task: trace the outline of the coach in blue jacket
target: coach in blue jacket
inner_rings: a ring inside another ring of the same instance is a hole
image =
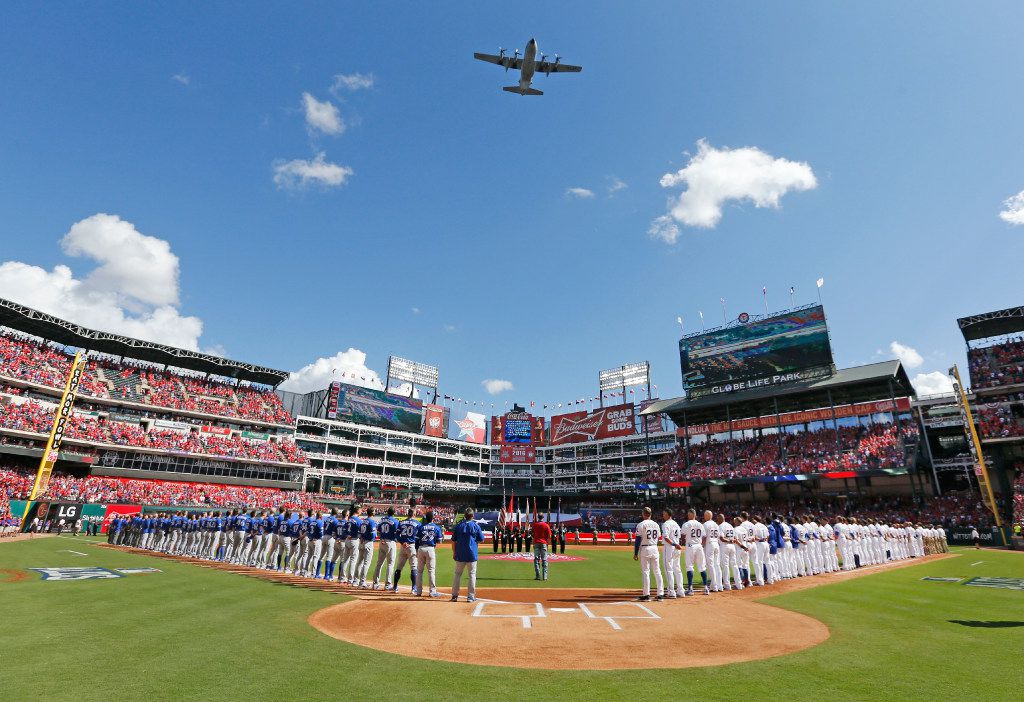
[[[476,573],[478,557],[478,544],[484,541],[485,536],[479,524],[473,519],[474,513],[473,508],[466,508],[464,512],[464,519],[454,527],[452,536],[453,552],[453,557],[455,564],[451,601],[458,601],[460,590],[460,583],[463,571],[468,567],[467,602],[475,602]]]

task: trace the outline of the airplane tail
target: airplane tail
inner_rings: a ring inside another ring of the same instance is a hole
[[[523,95],[543,95],[543,91],[532,88],[528,88],[524,89],[517,85],[515,86],[506,86],[502,88],[504,91],[516,93]]]

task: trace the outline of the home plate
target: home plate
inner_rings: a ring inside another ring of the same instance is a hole
[[[569,613],[574,612],[579,610],[575,608],[563,608],[560,607],[556,608],[549,608],[549,611],[553,612],[564,613]]]

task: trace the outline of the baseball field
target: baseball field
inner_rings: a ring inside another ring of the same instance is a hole
[[[951,555],[842,575],[800,579],[771,586],[640,606],[633,603],[640,577],[629,548],[570,547],[567,552],[584,560],[553,563],[549,582],[535,582],[530,562],[481,561],[477,604],[368,593],[322,591],[218,568],[100,546],[103,540],[63,536],[0,543],[0,698],[7,700],[356,699],[671,699],[691,691],[708,700],[941,699],[1018,700],[1024,681],[1024,553],[956,548]],[[439,551],[438,586],[448,591],[452,564],[444,548]]]

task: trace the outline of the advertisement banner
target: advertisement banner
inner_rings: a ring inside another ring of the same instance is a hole
[[[760,429],[819,421],[831,421],[833,414],[833,408],[819,408],[819,409],[786,413],[757,417],[732,420],[732,431],[740,431],[746,429]],[[892,412],[894,407],[898,413],[910,411],[910,399],[905,397],[894,401],[888,400],[839,406],[834,409],[836,419]],[[708,424],[691,425],[686,428],[686,432],[681,428],[677,430],[677,435],[682,436],[687,433],[691,436],[724,433],[730,430],[730,422],[717,422]]]
[[[82,515],[82,509],[83,505],[79,503],[65,504],[51,503],[47,513],[47,517],[53,524],[57,524],[63,518],[66,528],[72,528],[74,524]]]
[[[269,434],[261,432],[247,431],[242,431],[240,435],[244,438],[261,441],[265,441],[269,440],[270,436]]]
[[[338,394],[335,416],[331,416],[331,401],[328,397],[328,417],[386,429],[419,433],[422,427],[423,405],[421,400],[391,394],[383,391],[339,383],[334,383],[332,387],[332,394],[336,385]]]
[[[424,406],[424,420],[423,433],[427,436],[438,438],[443,438],[447,436],[446,408],[436,405],[428,404]]]
[[[336,381],[329,386],[326,410],[326,415],[328,419],[336,419],[337,417],[341,383]]]
[[[193,425],[183,422],[168,420],[158,419],[154,421],[154,426],[159,428],[172,430],[182,433],[188,433],[191,429]]]
[[[534,417],[533,421],[532,442],[535,445],[542,446],[547,443],[546,429],[545,422],[545,418],[541,417]]]
[[[633,404],[629,403],[600,409],[588,413],[584,411],[554,416],[551,420],[551,444],[577,443],[628,435],[635,433],[635,409]]]
[[[683,385],[688,397],[695,398],[711,394],[728,393],[821,377],[834,373],[833,360],[825,314],[821,305],[756,319],[743,314],[736,324],[723,328],[680,338],[679,347]]]
[[[219,435],[224,436],[229,436],[231,432],[230,428],[224,427],[219,427],[208,425],[202,425],[201,428],[201,432],[207,434]]]
[[[500,463],[535,463],[536,459],[536,448],[528,444],[506,444],[501,446],[500,453]]]
[[[458,428],[458,435],[454,438],[473,443],[482,444],[486,442],[486,417],[482,414],[467,411],[465,419],[455,421]]]
[[[664,427],[665,415],[661,413],[650,415],[642,415],[643,410],[655,402],[661,401],[657,398],[652,398],[647,400],[642,401],[638,409],[638,415],[643,417],[642,421],[637,421],[637,431],[640,435],[646,432],[655,433],[665,431]]]
[[[490,441],[491,445],[502,445],[504,442],[504,416],[491,416],[490,429]]]

